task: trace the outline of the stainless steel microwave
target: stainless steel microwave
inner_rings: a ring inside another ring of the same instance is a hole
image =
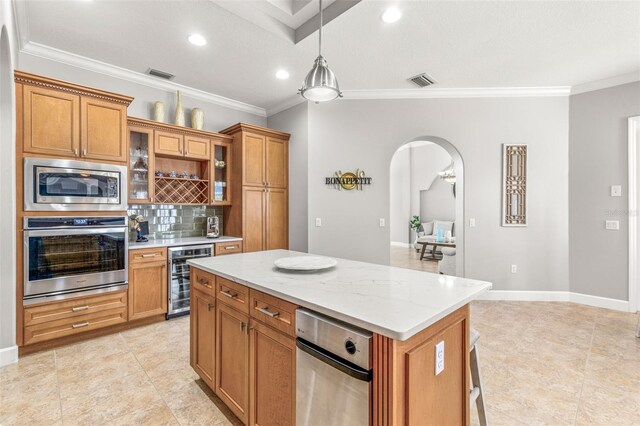
[[[117,165],[70,160],[62,160],[30,157],[24,159],[24,211],[93,211],[114,210],[123,211],[127,209],[127,167]]]

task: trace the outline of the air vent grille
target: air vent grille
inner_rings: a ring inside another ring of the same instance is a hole
[[[151,68],[150,68],[145,72],[149,75],[160,78],[168,80],[170,80],[174,79],[175,75],[170,73]]]
[[[433,78],[429,77],[426,73],[422,73],[422,74],[417,75],[408,79],[410,81],[420,87],[427,87],[437,83]]]

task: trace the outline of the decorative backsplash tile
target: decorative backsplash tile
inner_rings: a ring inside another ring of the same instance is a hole
[[[223,235],[222,222],[223,224],[223,212],[222,207],[216,206],[192,206],[170,205],[129,205],[128,213],[129,217],[136,215],[142,215],[149,222],[149,239],[161,239],[206,236],[206,218],[209,216],[218,216],[220,227],[220,235]],[[136,235],[135,231],[130,228],[129,235],[130,241],[135,241]]]

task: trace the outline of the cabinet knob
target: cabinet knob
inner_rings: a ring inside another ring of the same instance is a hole
[[[79,152],[77,148],[76,147],[73,151],[75,156],[77,157],[79,154]]]
[[[215,305],[211,303],[208,303],[208,308],[209,312],[212,308],[214,308]]]
[[[83,149],[82,153],[83,157],[86,157],[87,155],[87,150],[85,149]]]

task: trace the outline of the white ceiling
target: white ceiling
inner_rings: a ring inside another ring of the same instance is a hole
[[[628,73],[640,73],[640,1],[609,2],[581,1],[546,2],[478,1],[384,1],[364,0],[329,22],[324,31],[323,54],[338,77],[342,90],[409,89],[413,87],[406,79],[424,71],[438,81],[437,88],[571,86]],[[230,10],[238,6],[218,4],[225,1],[122,1],[102,0],[30,1],[16,9],[28,24],[28,40],[142,73],[150,67],[176,74],[177,83],[265,108],[281,104],[292,98],[317,54],[317,33],[297,43],[258,24],[255,16],[242,18]],[[252,8],[262,14],[287,14],[279,20],[293,30],[312,18],[317,1],[297,0],[264,0]],[[384,24],[379,16],[390,4],[396,4],[404,15],[396,24]],[[195,32],[203,34],[210,42],[204,47],[191,46],[186,39],[187,35]],[[274,75],[279,68],[287,69],[292,77],[286,81],[277,80]]]

